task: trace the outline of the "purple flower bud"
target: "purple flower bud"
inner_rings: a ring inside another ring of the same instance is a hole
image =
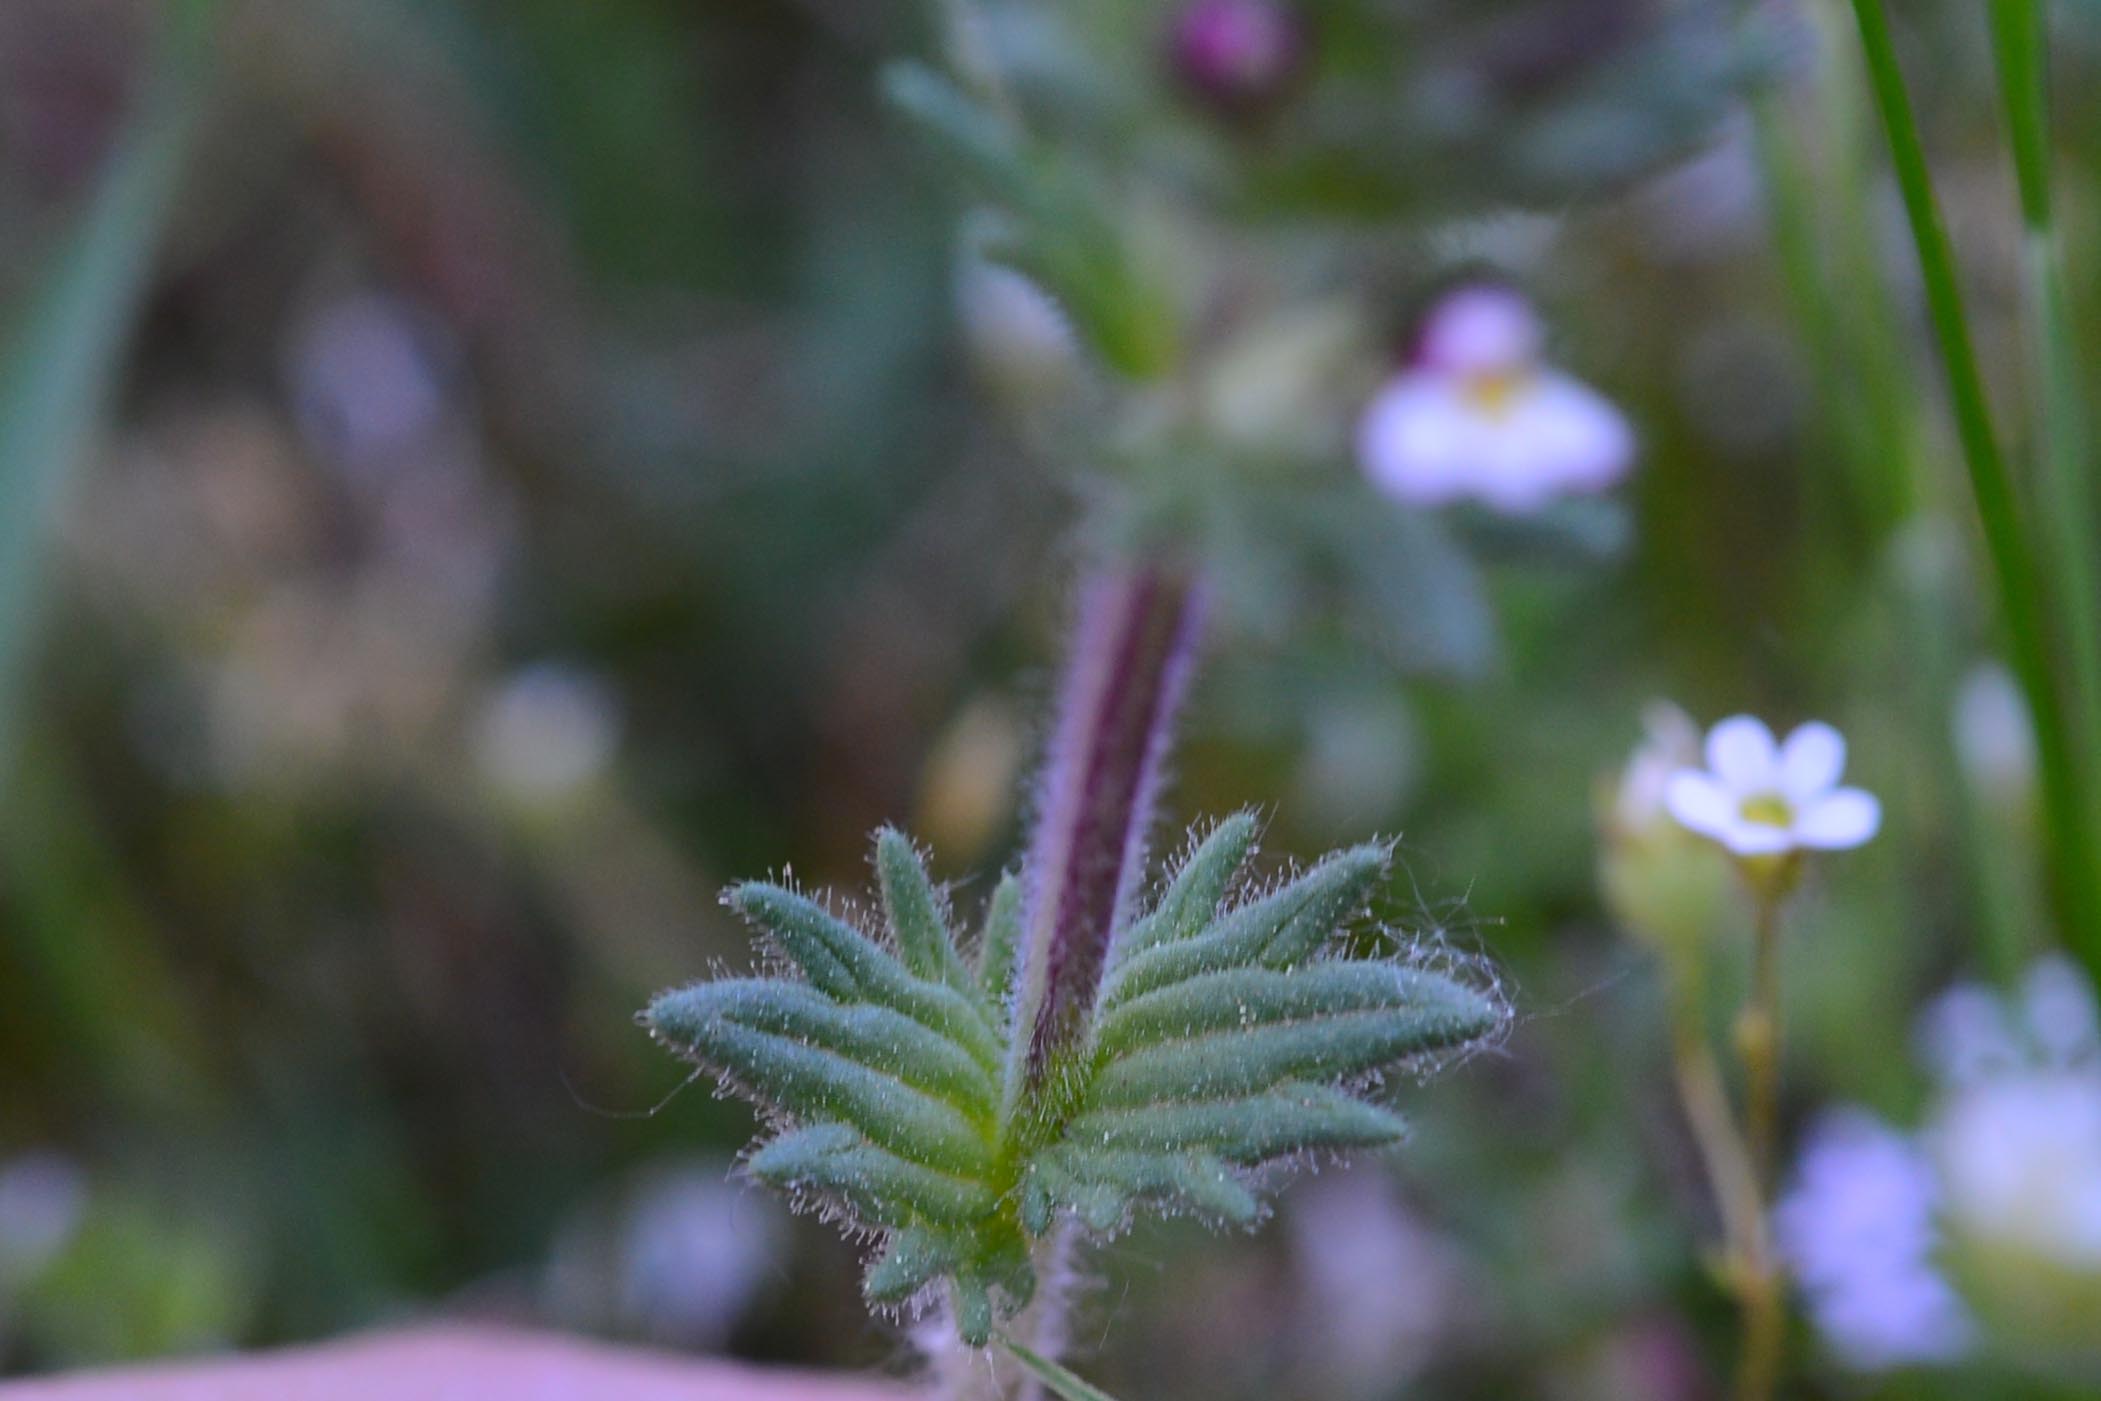
[[[1246,118],[1273,107],[1303,72],[1310,53],[1308,28],[1303,14],[1286,0],[1189,0],[1174,13],[1169,36],[1170,59],[1177,78],[1196,98],[1224,116]]]

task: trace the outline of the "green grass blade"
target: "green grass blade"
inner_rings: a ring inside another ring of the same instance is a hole
[[[2040,0],[1992,0],[1990,7],[1995,57],[2014,160],[2023,226],[2022,285],[2037,387],[2034,402],[2039,468],[2037,497],[2046,526],[2056,619],[2069,661],[2071,711],[2089,820],[2100,825],[2101,731],[2101,563],[2095,556],[2096,505],[2090,476],[2091,452],[2051,182],[2048,111],[2047,28]]]
[[[2090,811],[2079,780],[2084,767],[2073,743],[2055,671],[2036,557],[2019,516],[2013,482],[2001,452],[1962,297],[1954,255],[1940,213],[1917,124],[1881,0],[1852,0],[1874,95],[1890,144],[1894,167],[1920,261],[1929,315],[1949,385],[1951,404],[2001,602],[2014,667],[2033,712],[2054,869],[2063,906],[2068,941],[2093,971],[2101,972],[2101,895]]]
[[[22,690],[21,668],[41,610],[45,554],[53,520],[62,507],[68,476],[90,445],[147,287],[155,251],[170,215],[196,106],[209,5],[191,2],[175,15],[161,65],[118,143],[77,225],[0,352],[0,525],[0,764],[12,740],[11,711]]]
[[[997,1339],[1024,1369],[1064,1401],[1117,1401],[1113,1396],[1007,1336],[1002,1333]]]

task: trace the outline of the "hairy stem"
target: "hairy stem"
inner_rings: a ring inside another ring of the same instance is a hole
[[[1016,1021],[1015,1050],[1008,1077],[1009,1108],[1085,1024],[1112,939],[1124,922],[1140,876],[1160,771],[1200,628],[1201,602],[1196,589],[1180,575],[1155,565],[1104,572],[1085,585],[1059,700],[1059,714],[1040,793],[1037,823],[1029,855]]]
[[[1161,565],[1123,565],[1105,569],[1084,582],[1058,698],[1058,713],[1037,801],[1036,823],[1028,854],[1013,1020],[1015,1031],[1006,1079],[1003,1119],[1011,1135],[1054,1060],[1084,1032],[1113,939],[1125,923],[1142,870],[1161,769],[1196,650],[1202,615],[1201,593],[1186,576]],[[1034,1250],[1038,1294],[1008,1331],[1035,1352],[1054,1359],[1063,1350],[1072,1242],[1063,1228],[1052,1231]],[[972,1350],[958,1346],[943,1390],[954,1401],[1026,1401],[1040,1394],[1040,1384],[1017,1360],[998,1349]]]

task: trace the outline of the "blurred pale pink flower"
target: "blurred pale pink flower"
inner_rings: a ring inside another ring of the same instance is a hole
[[[1643,738],[1619,778],[1612,815],[1618,827],[1626,833],[1645,833],[1666,816],[1665,797],[1671,781],[1678,772],[1699,763],[1701,735],[1694,720],[1670,701],[1656,700],[1645,707],[1642,714]]]
[[[1864,790],[1838,785],[1847,753],[1844,738],[1831,726],[1818,722],[1803,724],[1778,745],[1768,726],[1753,717],[1738,715],[1717,723],[1705,739],[1706,769],[1684,768],[1672,776],[1664,793],[1670,815],[1688,829],[1714,840],[1739,857],[1776,856],[1802,849],[1844,849],[1862,845],[1880,829],[1880,801]]]
[[[1529,303],[1513,290],[1483,285],[1455,290],[1433,309],[1424,325],[1417,362],[1391,379],[1371,401],[1358,427],[1360,465],[1378,488],[1406,504],[1428,506],[1472,498],[1506,514],[1534,513],[1562,495],[1601,491],[1621,480],[1633,461],[1634,432],[1619,410],[1586,384],[1540,361],[1543,332]]]

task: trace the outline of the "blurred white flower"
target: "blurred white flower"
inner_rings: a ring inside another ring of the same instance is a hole
[[[1372,400],[1358,427],[1360,465],[1377,487],[1407,504],[1430,506],[1470,497],[1506,513],[1533,513],[1564,494],[1601,491],[1617,482],[1631,466],[1635,448],[1632,428],[1616,407],[1583,383],[1540,362],[1543,332],[1527,300],[1508,288],[1480,285],[1458,289],[1433,309],[1423,327],[1417,363],[1394,377]]]
[[[1439,1340],[1457,1325],[1468,1297],[1467,1264],[1455,1245],[1419,1220],[1397,1196],[1383,1172],[1361,1167],[1319,1178],[1294,1199],[1288,1218],[1293,1258],[1306,1306],[1301,1331],[1320,1379],[1319,1394],[1335,1396],[1387,1396],[1431,1361]]]
[[[479,769],[493,786],[514,799],[530,802],[563,797],[590,783],[607,769],[619,744],[620,708],[611,688],[595,675],[555,662],[523,667],[491,690],[473,724],[472,745]]]
[[[1685,711],[1667,700],[1651,701],[1642,712],[1643,737],[1623,770],[1617,788],[1613,812],[1614,822],[1623,832],[1636,833],[1647,831],[1666,815],[1665,798],[1671,780],[1679,772],[1699,763],[1701,738],[1697,725]]]
[[[1797,728],[1779,745],[1764,722],[1740,714],[1717,723],[1705,742],[1706,769],[1686,768],[1671,776],[1664,796],[1669,811],[1684,827],[1713,839],[1738,856],[1775,856],[1801,849],[1846,849],[1867,842],[1880,827],[1879,800],[1862,789],[1838,786],[1847,751],[1843,737],[1829,725],[1814,721]]]
[[[700,1350],[720,1349],[736,1327],[782,1275],[789,1233],[779,1205],[726,1180],[725,1164],[704,1159],[658,1166],[582,1209],[557,1234],[543,1285],[552,1315],[569,1326],[636,1333],[652,1341]]]
[[[1950,990],[1927,1012],[1922,1036],[1947,1086],[1926,1136],[1945,1184],[1950,1224],[1965,1236],[2087,1274],[2101,1272],[2101,1035],[2092,988],[2068,960],[2050,957],[2031,968],[2016,999],[1970,983]]]
[[[1986,796],[2002,802],[2019,801],[2033,791],[2036,772],[2033,729],[2026,701],[2011,673],[2001,664],[1990,662],[1973,666],[1960,683],[1953,702],[1951,732],[1957,758],[1970,782]]]
[[[1863,1110],[1845,1109],[1827,1113],[1812,1126],[1789,1188],[1775,1209],[1773,1224],[1779,1250],[1800,1283],[1809,1313],[1835,1353],[1850,1367],[1867,1370],[1954,1359],[1970,1347],[1975,1328],[1957,1293],[1931,1262],[1938,1242],[1934,1218],[1939,1192],[1930,1161],[1912,1139]]]

